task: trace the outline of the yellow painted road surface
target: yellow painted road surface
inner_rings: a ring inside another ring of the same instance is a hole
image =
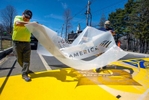
[[[21,77],[21,75],[18,75],[6,77],[1,77],[0,80],[1,91],[0,92],[0,100],[149,100],[149,58],[146,58],[142,59],[133,59],[114,62],[109,65],[106,69],[102,69],[99,73],[97,73],[93,70],[87,71],[80,71],[69,68],[66,68],[58,70],[52,70],[40,72],[37,72],[29,75],[32,79],[32,81],[30,82],[25,82]]]

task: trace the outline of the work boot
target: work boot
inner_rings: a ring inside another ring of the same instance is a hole
[[[98,73],[99,71],[100,73],[101,68],[97,68],[95,71]]]
[[[32,73],[34,73],[34,72],[30,70],[29,69],[27,73],[29,74]]]
[[[106,66],[101,67],[103,68],[97,68],[96,71],[97,73],[101,71],[102,69],[106,69]]]
[[[31,81],[31,78],[26,74],[22,74],[22,78],[27,82]]]
[[[108,66],[103,66],[102,69],[106,69],[107,67]]]

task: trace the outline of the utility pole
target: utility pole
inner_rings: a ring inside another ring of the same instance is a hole
[[[90,6],[91,4],[90,0],[88,0],[88,2],[87,9],[85,15],[86,13],[86,24],[87,26],[91,26],[92,15],[90,10]]]

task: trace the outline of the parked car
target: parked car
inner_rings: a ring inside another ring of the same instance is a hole
[[[68,41],[70,44],[77,38],[78,34],[76,33],[70,33],[72,34],[68,34]]]
[[[33,33],[31,36],[31,40],[30,44],[31,46],[31,50],[37,50],[38,44],[38,40],[34,37]]]

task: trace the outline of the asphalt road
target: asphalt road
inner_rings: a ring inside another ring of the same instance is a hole
[[[55,57],[48,57],[39,55],[36,51],[37,50],[32,50],[31,54],[31,58],[30,69],[31,70],[34,72],[37,72],[49,70],[62,68],[67,67],[67,66],[58,61]],[[1,60],[0,63],[0,77],[7,76],[9,75],[7,74],[12,75],[16,75],[21,74],[21,68],[16,60],[16,57],[12,54],[9,55]]]
[[[47,56],[43,56],[39,54],[38,54],[36,50],[32,50],[31,54],[31,58],[30,69],[31,70],[34,72],[38,72],[42,71],[51,70],[63,68],[68,68],[68,66],[62,63],[55,58],[56,57],[50,56],[51,57]],[[16,57],[12,54],[9,55],[1,60],[0,63],[0,77],[8,76],[12,75],[16,75],[21,74],[21,68],[16,60]],[[136,53],[129,52],[129,54],[122,58],[123,60],[126,59],[134,58],[149,57],[149,55]],[[90,57],[90,58],[84,60],[88,60],[93,58],[94,57]]]
[[[147,94],[148,90],[148,79],[147,75],[147,71],[142,70],[138,73],[146,73],[141,76],[135,75],[139,77],[134,79],[138,82],[143,83],[142,85],[136,85],[136,81],[135,82],[132,78],[128,78],[129,74],[123,73],[127,71],[122,71],[118,70],[113,74],[112,70],[106,71],[104,76],[104,70],[99,74],[92,71],[91,72],[87,71],[84,73],[82,70],[82,73],[73,73],[73,69],[70,68],[61,70],[54,70],[67,67],[69,67],[63,64],[53,57],[50,57],[42,56],[36,52],[37,51],[32,50],[31,57],[31,62],[30,69],[34,72],[38,72],[34,74],[30,74],[32,81],[30,82],[25,82],[25,81],[21,79],[21,68],[17,62],[16,63],[16,58],[11,54],[4,58],[5,59],[0,60],[0,85],[1,83],[0,90],[0,100],[47,100],[47,98],[50,100],[62,100],[60,99],[67,100],[97,100],[101,99],[112,100],[116,100],[119,96],[121,100],[122,99],[128,99],[128,98],[132,100],[137,98],[139,99],[144,97],[145,99],[149,98]],[[136,53],[130,53],[126,56],[122,58],[125,59],[132,58],[145,57],[149,57],[149,55],[140,54]],[[106,84],[112,86],[113,83],[115,83],[113,87],[115,87],[115,89],[107,88]],[[85,78],[80,76],[85,75],[90,75],[93,74],[92,78],[89,76]],[[107,72],[112,74],[114,76],[109,76],[106,74]],[[136,90],[138,91],[142,91],[144,92],[139,92],[136,96]],[[94,58],[92,57],[89,58],[84,60],[88,60]],[[127,91],[123,88],[126,87]],[[115,77],[114,74],[118,74]],[[123,76],[118,76],[122,74]],[[46,70],[50,70],[51,71],[46,71]],[[133,83],[134,84],[129,84],[129,83]],[[125,85],[122,84],[124,83]]]

